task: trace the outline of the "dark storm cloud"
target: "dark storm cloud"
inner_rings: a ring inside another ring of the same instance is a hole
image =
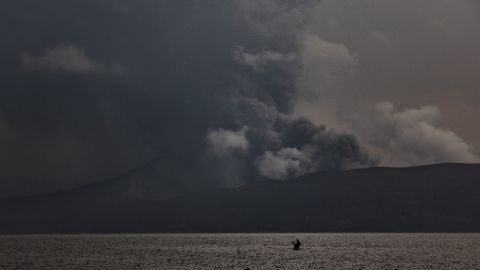
[[[70,2],[54,0],[50,1],[3,1],[0,10],[0,28],[4,34],[0,48],[1,67],[0,130],[2,195],[42,192],[81,184],[125,171],[160,155],[164,167],[169,169],[186,186],[237,185],[262,176],[282,178],[320,169],[341,169],[372,164],[354,138],[293,116],[299,71],[303,65],[299,52],[307,36],[305,23],[319,1],[153,1],[91,0]]]
[[[8,1],[2,3],[1,29],[5,36],[0,45],[2,86],[1,97],[2,141],[2,191],[6,192],[14,185],[25,188],[34,186],[33,191],[75,185],[112,175],[136,166],[158,155],[170,156],[172,161],[166,167],[192,166],[198,162],[198,154],[203,148],[203,138],[208,122],[218,119],[216,108],[222,98],[219,92],[229,84],[221,67],[230,66],[232,44],[228,43],[230,27],[228,23],[231,16],[228,4],[212,3],[207,5],[190,1],[144,1],[132,4],[128,1],[86,1],[67,3],[63,1]],[[82,72],[99,65],[108,69],[101,72]]]

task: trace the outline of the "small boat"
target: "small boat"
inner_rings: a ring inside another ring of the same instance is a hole
[[[299,250],[301,245],[301,243],[297,238],[296,241],[292,241],[291,243],[293,244],[293,250]]]

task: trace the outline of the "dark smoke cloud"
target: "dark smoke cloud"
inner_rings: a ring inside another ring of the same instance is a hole
[[[323,74],[327,74],[323,81],[329,81],[337,71],[336,69],[345,62],[354,61],[343,46],[326,42],[308,32],[305,27],[309,19],[309,11],[318,5],[319,1],[236,1],[237,7],[241,15],[240,21],[252,34],[252,40],[258,40],[262,42],[247,45],[239,43],[232,55],[239,66],[237,70],[237,84],[233,86],[234,92],[231,111],[234,124],[234,131],[242,127],[250,128],[245,134],[249,144],[249,154],[238,158],[243,164],[247,158],[247,166],[255,165],[246,176],[259,175],[265,177],[281,179],[319,170],[338,170],[375,164],[361,149],[355,137],[347,134],[341,134],[323,126],[318,126],[304,118],[293,116],[300,89],[301,81],[305,79],[303,70],[313,54],[317,54],[317,59],[322,64]]]
[[[316,39],[304,27],[313,9],[320,1],[285,1],[279,0],[257,1],[157,1],[91,0],[68,2],[58,0],[42,1],[8,1],[0,3],[0,28],[4,36],[0,45],[1,94],[0,99],[0,171],[2,196],[44,192],[79,185],[119,173],[159,156],[162,164],[184,186],[238,185],[262,177],[285,178],[316,170],[348,168],[373,164],[352,135],[338,133],[293,115],[304,61],[301,52],[306,40]]]

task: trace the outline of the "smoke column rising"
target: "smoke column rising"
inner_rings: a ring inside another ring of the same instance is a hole
[[[244,126],[250,127],[245,134],[250,146],[249,154],[240,157],[242,163],[246,161],[250,171],[249,176],[259,175],[265,177],[282,179],[320,170],[339,170],[375,164],[361,148],[354,136],[340,133],[322,126],[317,126],[305,118],[293,116],[302,81],[307,79],[306,66],[316,65],[326,84],[333,80],[337,73],[341,73],[343,66],[355,61],[344,46],[327,42],[307,31],[305,26],[309,19],[309,11],[314,10],[320,1],[235,1],[239,12],[238,23],[246,26],[255,42],[251,44],[238,44],[232,55],[238,66],[238,84],[233,86],[234,91],[231,95],[233,120],[237,128]],[[211,137],[220,131],[214,131],[207,136]],[[312,57],[316,63],[312,63]]]

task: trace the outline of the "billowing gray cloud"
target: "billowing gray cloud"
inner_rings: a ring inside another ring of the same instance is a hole
[[[336,132],[321,125],[316,125],[304,118],[295,116],[295,107],[302,90],[301,82],[306,81],[309,76],[323,76],[324,81],[334,80],[335,73],[341,73],[345,66],[349,66],[356,61],[345,46],[325,41],[307,31],[306,24],[311,10],[321,2],[315,1],[301,1],[294,3],[286,1],[237,1],[241,16],[239,20],[249,27],[254,38],[260,42],[254,45],[238,44],[232,56],[241,69],[238,73],[239,83],[233,87],[237,91],[233,97],[233,111],[236,124],[240,127],[245,125],[251,127],[246,135],[250,143],[249,165],[254,173],[265,177],[284,178],[296,176],[312,171],[330,169],[344,169],[374,164],[358,144],[353,136]],[[318,74],[306,74],[315,67]]]

